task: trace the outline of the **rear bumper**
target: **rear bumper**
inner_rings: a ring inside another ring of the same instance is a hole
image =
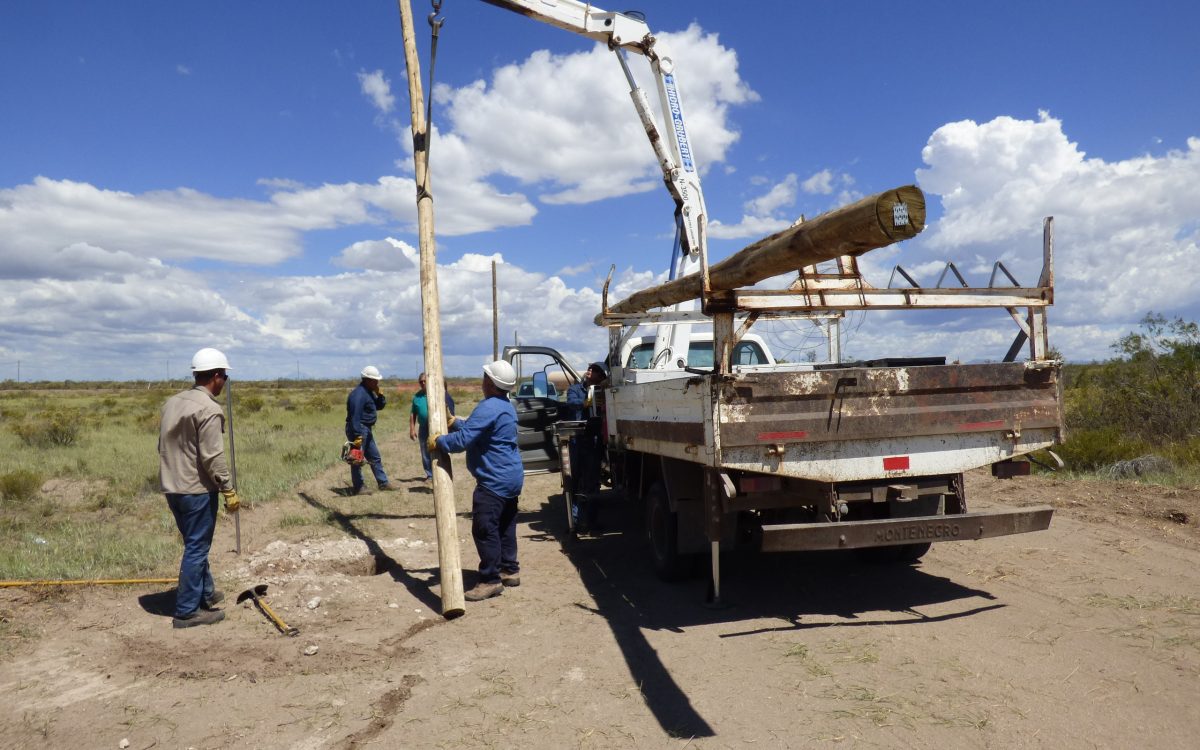
[[[1053,512],[1050,506],[1032,506],[1027,508],[958,514],[881,520],[802,524],[763,525],[762,530],[762,550],[769,552],[845,549],[974,540],[1044,530],[1049,527]]]

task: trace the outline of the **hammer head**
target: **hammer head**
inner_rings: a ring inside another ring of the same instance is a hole
[[[239,594],[236,601],[239,604],[249,599],[257,599],[258,597],[265,596],[268,587],[267,584],[259,584]]]

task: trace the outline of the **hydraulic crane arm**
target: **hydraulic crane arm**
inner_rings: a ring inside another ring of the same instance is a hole
[[[619,13],[605,11],[594,7],[589,3],[577,2],[573,0],[482,0],[488,3],[608,45],[632,50],[643,55],[653,43],[653,39],[644,20]]]
[[[656,53],[655,40],[643,18],[638,15],[610,12],[576,0],[482,0],[487,3],[605,44],[616,53],[630,87],[630,95],[662,171],[664,182],[676,205],[681,251],[671,271],[671,279],[699,271],[702,258],[706,258],[706,211],[698,172],[694,161],[675,78],[673,59]],[[686,361],[690,335],[690,325],[662,326],[656,341],[654,361],[656,367],[669,367]],[[630,51],[647,57],[654,75],[664,121],[660,130],[645,93],[638,85],[629,66],[626,55]],[[671,309],[694,309],[694,302],[688,301]]]

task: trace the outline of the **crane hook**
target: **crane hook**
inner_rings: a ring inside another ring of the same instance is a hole
[[[428,17],[428,21],[435,36],[437,35],[445,19],[439,16],[442,4],[442,0],[430,0],[433,10]]]

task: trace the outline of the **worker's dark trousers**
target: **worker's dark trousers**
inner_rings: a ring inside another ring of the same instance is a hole
[[[480,581],[486,583],[499,582],[501,573],[514,574],[520,572],[517,556],[516,522],[518,497],[504,498],[477,485],[473,495],[473,522],[472,531],[480,561],[478,570]]]
[[[571,438],[570,449],[570,458],[574,481],[571,510],[572,520],[576,528],[584,530],[595,524],[598,513],[597,495],[600,488],[601,458],[601,448],[594,436],[586,434]]]
[[[371,430],[367,430],[363,438],[362,448],[365,461],[369,466],[378,485],[382,486],[388,484],[388,478],[383,468],[381,455]],[[361,465],[350,465],[352,487],[356,493],[364,484]],[[353,440],[355,436],[348,434],[348,440]]]
[[[427,445],[429,434],[428,423],[418,427],[418,442],[420,449],[422,464],[426,479],[431,479],[432,475],[432,458],[429,452]]]
[[[197,611],[202,601],[213,594],[214,582],[210,571],[208,558],[214,534],[218,508],[218,491],[209,493],[193,494],[166,494],[167,501],[183,539],[184,549],[181,560],[174,613],[176,617],[191,615]]]

